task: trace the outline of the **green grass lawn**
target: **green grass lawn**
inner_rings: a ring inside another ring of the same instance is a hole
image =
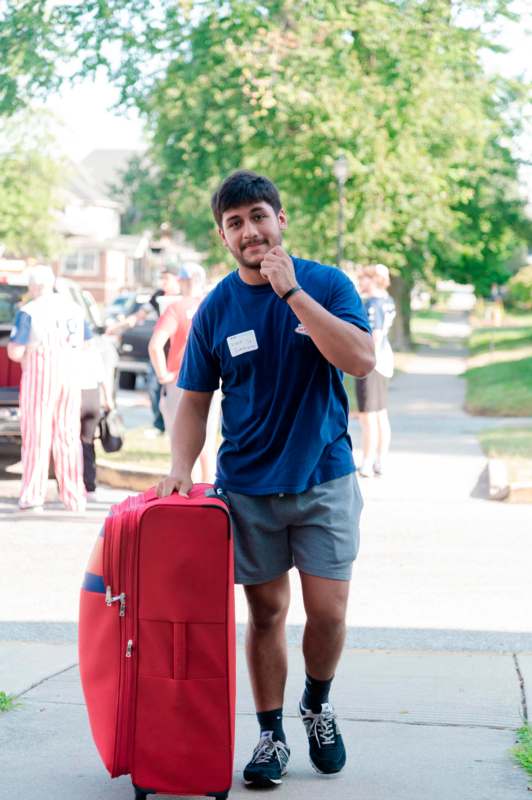
[[[472,414],[499,416],[532,416],[532,314],[527,314],[506,315],[500,327],[486,326],[479,320],[471,335],[469,345],[470,352],[469,367],[464,374],[467,382],[466,395],[466,409]],[[488,457],[499,458],[505,462],[511,483],[532,482],[532,428],[523,427],[516,429],[508,428],[486,431],[479,436],[480,442]]]
[[[495,430],[486,431],[480,434],[479,439],[484,450],[489,457],[502,459],[506,463],[509,473],[510,482],[532,482],[532,427],[527,428],[503,428]]]
[[[127,430],[123,446],[121,450],[115,453],[105,453],[97,439],[95,444],[97,459],[101,459],[118,464],[126,463],[132,466],[137,466],[141,469],[147,467],[167,472],[170,468],[170,443],[167,435],[165,434],[154,439],[145,437],[146,428],[140,427]]]
[[[476,355],[481,353],[527,347],[532,347],[532,314],[523,314],[519,315],[506,315],[503,321],[504,324],[497,328],[480,326],[474,329],[469,343],[470,355]]]
[[[517,732],[518,743],[513,752],[516,761],[532,776],[532,726],[525,725]]]
[[[481,415],[506,416],[532,416],[532,314],[506,316],[502,327],[493,327],[481,325],[473,329],[469,343],[470,356],[469,367],[465,373],[467,382],[466,407],[470,413]]]
[[[4,691],[0,691],[0,713],[9,711],[13,709],[18,707],[20,704],[16,702],[14,697],[5,693]]]
[[[430,310],[420,310],[412,313],[410,322],[412,342],[416,346],[424,345],[433,347],[438,345],[442,341],[440,336],[437,333],[438,326],[446,314],[442,311]]]
[[[524,359],[489,363],[482,366],[470,368],[464,374],[467,380],[466,403],[467,412],[478,415],[499,416],[532,416],[532,357]]]

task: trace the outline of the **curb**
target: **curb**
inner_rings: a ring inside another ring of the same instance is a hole
[[[146,468],[141,471],[133,466],[126,464],[119,466],[111,462],[99,459],[96,464],[97,480],[102,483],[113,488],[129,490],[141,492],[152,488],[160,480],[167,476],[158,470]]]
[[[532,503],[532,484],[522,482],[524,483],[514,483],[510,485],[510,489],[509,502],[522,503]]]
[[[488,471],[489,491],[489,499],[501,501],[507,500],[510,494],[510,487],[507,468],[505,463],[499,459],[489,459],[487,467]]]
[[[489,487],[489,499],[499,501],[506,501],[510,503],[532,503],[532,484],[523,482],[521,483],[511,483],[509,479],[508,472],[505,462],[499,459],[489,459],[487,464]]]
[[[151,488],[167,475],[158,470],[147,468],[140,470],[129,464],[119,465],[100,459],[97,462],[97,480],[103,484],[114,488],[140,492],[145,491]],[[510,483],[506,464],[501,459],[489,459],[487,465],[489,492],[489,500],[504,501],[511,503],[532,503],[532,483]]]

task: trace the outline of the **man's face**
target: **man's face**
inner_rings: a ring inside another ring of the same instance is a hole
[[[190,296],[192,292],[192,280],[189,278],[179,278],[179,284],[180,294],[183,296]]]
[[[358,282],[360,291],[364,295],[371,295],[373,292],[375,287],[374,282],[371,276],[363,273],[359,278]]]
[[[277,214],[267,202],[259,201],[252,204],[226,210],[222,217],[222,225],[219,229],[219,233],[224,243],[239,264],[245,268],[259,270],[263,259],[267,252],[282,242],[282,232],[286,227],[286,215],[282,208]]]
[[[28,285],[28,290],[29,294],[32,299],[36,299],[41,293],[42,287],[41,287],[37,284],[31,281]]]
[[[180,290],[179,283],[179,277],[171,273],[167,272],[163,272],[161,276],[161,286],[165,294],[170,295],[175,295],[179,294]]]

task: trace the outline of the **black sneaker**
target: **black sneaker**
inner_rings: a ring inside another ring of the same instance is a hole
[[[321,713],[315,713],[299,704],[299,714],[305,726],[309,742],[309,755],[311,764],[318,773],[330,775],[340,772],[346,763],[346,753],[344,743],[336,721],[336,717],[333,707],[328,703],[323,703]]]
[[[288,746],[279,740],[273,740],[271,732],[267,732],[262,734],[250,760],[243,772],[245,784],[265,788],[280,784],[282,776],[286,774],[288,761],[290,754]]]

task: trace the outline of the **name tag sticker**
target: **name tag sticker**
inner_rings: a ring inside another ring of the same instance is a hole
[[[258,346],[254,329],[237,334],[233,335],[227,338],[228,347],[232,356],[235,357],[247,352],[259,349]]]

